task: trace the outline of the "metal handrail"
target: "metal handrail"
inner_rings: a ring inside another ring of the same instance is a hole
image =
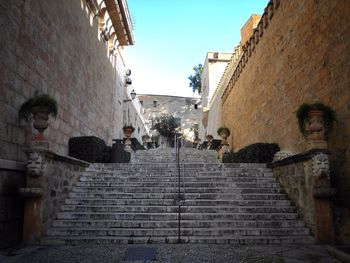
[[[178,205],[178,238],[177,242],[180,243],[181,243],[181,202],[183,198],[181,194],[181,176],[180,157],[180,143],[179,145],[180,139],[182,137],[178,137],[176,133],[175,135],[175,146],[176,160],[175,160],[177,168],[178,182],[178,199],[177,197]]]

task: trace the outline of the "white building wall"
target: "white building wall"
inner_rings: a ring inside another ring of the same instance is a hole
[[[169,95],[151,95],[146,94],[142,95],[137,96],[140,101],[142,101],[142,111],[145,117],[146,123],[150,129],[152,126],[152,120],[162,115],[170,115],[176,118],[181,118],[181,130],[186,136],[190,141],[192,137],[191,132],[190,132],[194,125],[198,124],[198,121],[200,112],[199,108],[195,109],[195,104],[198,102],[199,98],[193,97],[167,96]]]
[[[215,89],[208,106],[209,111],[208,116],[208,120],[207,133],[213,135],[215,139],[220,139],[220,136],[217,135],[217,130],[221,125],[222,122],[221,117],[221,98],[223,94],[224,90],[231,78],[233,74],[236,67],[237,62],[240,60],[241,54],[239,46],[235,48],[234,52],[231,57],[225,68],[219,81],[216,89]]]
[[[214,133],[208,132],[207,128],[203,125],[202,120],[204,116],[203,112],[209,109],[209,103],[213,96],[228,62],[229,62],[233,53],[213,52],[208,52],[205,61],[203,65],[203,72],[201,77],[202,91],[201,95],[202,105],[202,113],[199,120],[199,138],[204,142],[206,134],[216,135],[216,129]]]

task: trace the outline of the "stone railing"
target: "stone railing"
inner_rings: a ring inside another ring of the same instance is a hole
[[[246,43],[242,44],[242,54],[237,64],[233,74],[228,84],[225,89],[221,98],[222,100],[222,104],[224,104],[233,87],[235,83],[239,78],[245,66],[248,62],[252,54],[259,42],[259,41],[263,36],[265,31],[269,24],[269,22],[272,18],[274,14],[275,10],[277,10],[280,5],[280,0],[270,0],[270,1],[265,9],[260,21],[256,29],[255,28],[253,34],[250,38]]]
[[[26,187],[19,188],[19,192],[24,198],[24,211],[23,240],[25,244],[39,244],[41,238],[52,223],[65,199],[67,198],[69,192],[81,174],[89,164],[89,163],[74,158],[56,154],[48,149],[45,144],[36,143],[29,148],[24,150],[28,159],[26,181]]]
[[[324,244],[327,243],[333,243],[333,226],[331,202],[331,198],[334,192],[330,185],[329,150],[318,150],[314,149],[307,152],[289,157],[271,164],[270,165],[275,176],[281,184],[289,197],[295,204],[298,210],[299,215],[305,220],[306,224],[311,230],[315,237],[316,242]]]

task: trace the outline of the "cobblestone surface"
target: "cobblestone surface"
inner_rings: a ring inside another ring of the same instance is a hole
[[[0,262],[3,263],[56,263],[71,263],[82,262],[87,263],[91,262],[110,263],[123,263],[149,262],[162,263],[182,263],[186,262],[197,263],[299,263],[305,262],[310,263],[330,263],[345,262],[339,260],[327,252],[326,247],[313,245],[306,246],[302,245],[268,246],[244,246],[210,245],[183,244],[173,245],[158,245],[129,245],[107,246],[45,246],[27,247],[16,250],[6,250],[0,251]],[[141,260],[128,260],[125,253],[128,248],[136,248],[134,247],[151,248],[156,248],[156,257],[153,261]]]

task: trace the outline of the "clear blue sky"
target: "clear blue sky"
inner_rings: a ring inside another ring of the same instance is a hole
[[[137,93],[178,95],[176,96],[192,96],[192,91],[189,85],[188,76],[194,73],[192,68],[200,63],[203,64],[207,51],[231,52],[235,46],[239,44],[241,28],[252,14],[262,14],[269,0],[128,0],[129,10],[133,20],[135,45],[126,48],[126,61],[132,72],[133,87]]]

